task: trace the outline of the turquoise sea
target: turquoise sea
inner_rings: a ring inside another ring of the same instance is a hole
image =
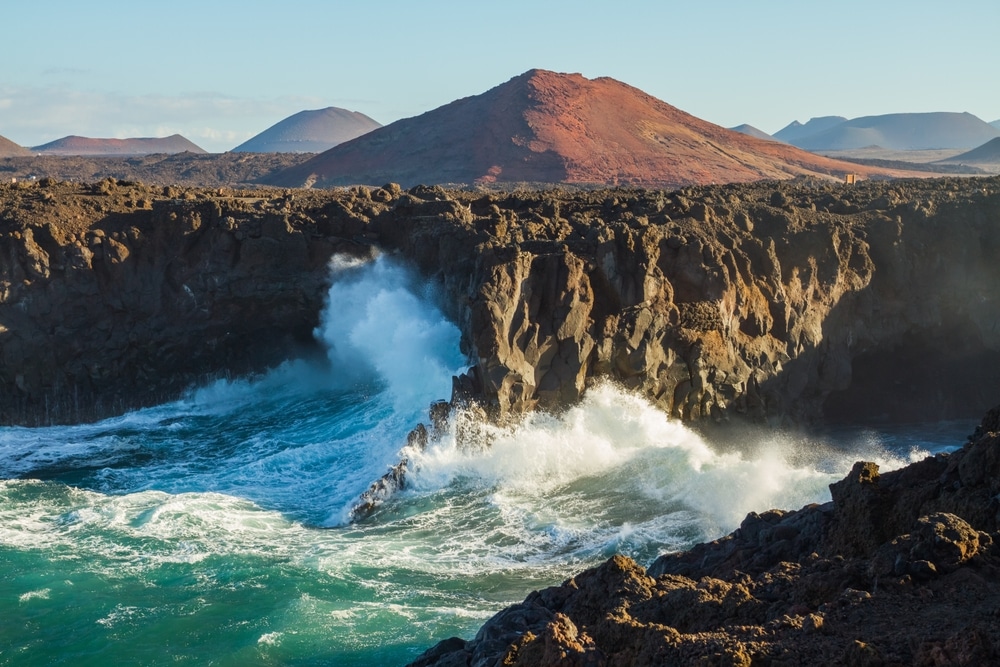
[[[658,554],[722,535],[736,527],[747,511],[829,500],[828,486],[861,457],[891,468],[961,443],[973,424],[920,425],[887,433],[856,428],[822,436],[754,435],[738,447],[716,447],[640,399],[612,385],[596,386],[582,403],[557,417],[538,414],[509,429],[474,424],[472,446],[455,447],[454,427],[411,456],[411,485],[362,521],[350,524],[348,511],[366,487],[399,460],[409,429],[426,418],[429,403],[449,396],[452,376],[465,369],[457,329],[434,307],[434,295],[393,262],[384,258],[362,265],[335,262],[329,304],[316,335],[328,350],[327,360],[290,362],[252,380],[221,381],[193,390],[181,400],[88,425],[0,429],[0,665],[117,665],[403,665],[442,638],[471,635],[499,609],[621,551],[648,565]]]

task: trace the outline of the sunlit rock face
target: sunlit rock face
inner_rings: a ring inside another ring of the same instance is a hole
[[[327,266],[332,255],[393,252],[413,264],[436,287],[442,307],[461,328],[471,371],[456,381],[456,392],[501,420],[538,408],[556,409],[578,400],[592,378],[608,377],[649,397],[670,414],[685,420],[724,420],[738,416],[780,424],[821,419],[932,419],[984,411],[999,388],[994,370],[1000,357],[1000,306],[994,285],[1000,284],[1000,182],[996,178],[877,182],[847,186],[816,180],[660,190],[537,191],[512,194],[445,190],[439,187],[354,188],[335,192],[163,189],[109,180],[86,186],[49,181],[0,187],[0,245],[7,260],[0,269],[0,371],[5,421],[31,423],[96,417],[164,398],[211,374],[251,372],[308,349],[331,275]]]

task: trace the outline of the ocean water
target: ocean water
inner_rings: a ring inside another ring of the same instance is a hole
[[[508,429],[465,423],[472,436],[457,446],[454,425],[411,456],[411,484],[361,522],[350,524],[348,511],[362,492],[400,458],[408,430],[425,418],[429,402],[449,396],[452,375],[465,369],[456,328],[434,307],[434,294],[385,257],[370,263],[334,262],[329,305],[315,334],[329,349],[325,362],[290,362],[254,380],[222,381],[192,391],[185,399],[89,425],[0,429],[0,665],[402,665],[442,638],[469,636],[497,610],[621,551],[647,564],[661,553],[720,536],[737,526],[747,511],[829,500],[828,486],[862,457],[891,468],[961,443],[973,423],[918,425],[886,432],[856,429],[816,436],[748,435],[741,447],[716,447],[637,397],[610,384],[596,386],[581,404],[556,417],[539,413]]]

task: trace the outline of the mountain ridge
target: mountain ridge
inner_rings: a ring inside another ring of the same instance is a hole
[[[804,124],[794,120],[783,128],[772,135],[777,140],[793,144],[797,140],[818,133],[825,131],[848,120],[846,117],[838,116],[823,116],[812,118]]]
[[[736,132],[760,139],[774,141],[774,137],[754,126],[745,123],[734,127],[728,128],[729,129]]]
[[[145,155],[161,153],[172,154],[185,152],[200,153],[208,153],[179,133],[164,137],[151,137],[119,139],[115,138],[95,138],[71,135],[31,148],[31,152],[48,155]]]
[[[825,123],[815,124],[810,132],[804,131],[809,125],[789,126],[775,134],[777,138],[807,150],[849,150],[877,146],[885,149],[900,150],[971,149],[981,145],[992,138],[1000,135],[1000,130],[969,113],[943,112],[899,113],[858,117],[825,127]]]
[[[959,163],[1000,164],[1000,137],[996,137],[982,145],[977,147],[972,150],[938,162],[943,163]]]
[[[589,80],[578,74],[562,74],[533,68],[479,95],[465,97],[412,118],[402,119],[332,149],[271,179],[268,184],[289,187],[317,187],[394,182],[404,185],[462,183],[549,183],[651,187],[666,187],[787,178],[802,175],[842,176],[846,172],[882,173],[817,156],[780,143],[753,138],[701,120],[638,89],[606,76]]]

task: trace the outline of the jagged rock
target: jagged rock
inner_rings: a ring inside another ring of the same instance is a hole
[[[454,398],[478,404],[496,419],[516,419],[533,408],[558,409],[577,399],[595,377],[611,377],[683,420],[749,419],[781,424],[823,419],[957,417],[986,408],[1000,381],[990,370],[1000,362],[999,296],[989,287],[1000,282],[995,250],[1000,247],[1000,178],[866,183],[851,188],[813,181],[692,188],[675,193],[639,190],[494,193],[448,191],[438,187],[352,189],[339,192],[188,190],[106,180],[98,189],[58,182],[0,187],[0,250],[9,260],[0,271],[0,321],[8,329],[0,368],[1,420],[33,423],[92,418],[165,399],[213,373],[257,371],[308,346],[328,281],[325,265],[334,251],[366,256],[374,246],[403,255],[438,285],[443,307],[460,327],[473,369],[453,387]],[[846,202],[854,212],[823,212],[835,201]]]
[[[948,475],[928,475],[929,466],[941,473],[953,458],[980,457],[982,452],[1000,449],[992,412],[969,443],[958,451],[880,475],[874,463],[859,462],[845,479],[832,485],[834,501],[789,512],[751,513],[735,533],[682,554],[663,555],[648,570],[620,555],[557,586],[530,594],[525,601],[493,616],[472,641],[451,643],[450,653],[437,646],[415,664],[482,665],[508,664],[589,665],[725,664],[992,665],[1000,654],[1000,627],[996,602],[1000,597],[1000,554],[994,546],[1000,524],[991,515],[973,521],[949,511],[922,512],[929,504],[959,508],[988,483],[956,490]],[[845,541],[842,522],[859,524],[864,538]]]

